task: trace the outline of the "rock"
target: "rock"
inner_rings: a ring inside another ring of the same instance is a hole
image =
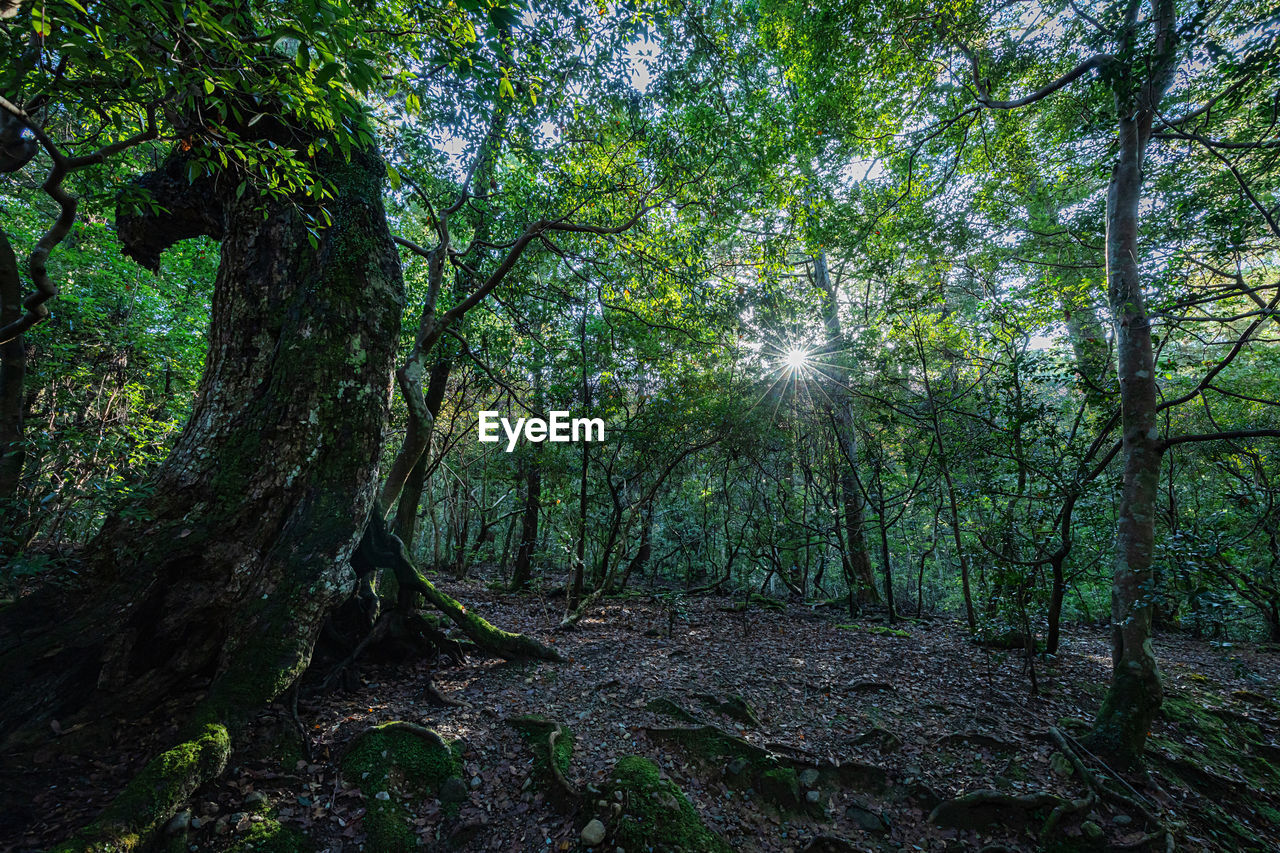
[[[262,791],[254,790],[249,793],[244,799],[243,804],[247,810],[254,811],[258,811],[265,808],[269,805],[267,797]]]
[[[252,822],[249,814],[242,812],[238,812],[231,815],[229,819],[231,824],[237,832],[243,832],[248,830]]]
[[[200,829],[203,825],[203,821],[197,817],[192,817],[190,825],[191,829],[196,830]]]
[[[207,802],[201,803],[198,810],[201,815],[212,816],[219,814],[220,810],[220,806],[218,803],[211,801],[205,801]]]
[[[1099,825],[1092,821],[1086,821],[1081,824],[1080,828],[1083,836],[1092,843],[1097,843],[1102,842],[1105,838],[1105,833]]]
[[[228,834],[231,828],[228,820],[225,816],[218,819],[214,826],[214,833],[220,836]]]
[[[596,819],[591,819],[583,829],[581,835],[582,843],[590,847],[593,847],[600,844],[604,839],[607,833],[606,828],[600,820]]]
[[[389,792],[385,791],[380,791],[375,794],[375,799],[383,801],[389,801],[391,798]]]
[[[1126,814],[1118,814],[1112,819],[1112,823],[1118,826],[1129,826],[1132,822],[1132,818]]]
[[[816,790],[808,790],[805,796],[806,801],[811,804],[817,804],[821,798],[820,792]]]
[[[852,820],[864,830],[871,833],[883,834],[889,832],[889,825],[882,815],[858,803],[854,803],[846,808],[845,817]]]
[[[812,788],[817,782],[819,778],[819,773],[817,769],[813,768],[807,768],[800,773],[798,778],[801,785],[808,788]]]
[[[476,789],[480,788],[482,784],[482,779],[478,776],[473,776],[470,782],[470,786],[472,789]]]
[[[745,759],[741,758],[735,758],[726,766],[726,774],[731,777],[736,777],[740,776],[745,772],[749,765]]]
[[[1065,778],[1072,775],[1074,769],[1069,759],[1062,752],[1054,752],[1050,759],[1050,767],[1054,773]]]
[[[461,779],[455,776],[447,778],[441,786],[439,794],[440,800],[444,803],[459,803],[468,799],[468,788],[466,783]]]
[[[189,829],[192,818],[192,814],[190,810],[183,810],[174,815],[166,824],[164,829],[165,835],[176,835],[184,833]]]

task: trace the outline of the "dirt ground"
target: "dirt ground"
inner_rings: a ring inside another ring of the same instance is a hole
[[[262,714],[251,741],[220,780],[195,793],[189,808],[195,822],[175,846],[193,851],[231,850],[259,818],[249,806],[269,805],[276,819],[310,837],[321,851],[364,850],[367,793],[338,769],[346,744],[369,726],[397,719],[419,723],[458,743],[467,789],[459,805],[424,796],[408,804],[419,849],[507,851],[580,850],[587,811],[558,809],[533,777],[533,754],[507,719],[532,713],[557,722],[573,733],[574,749],[566,776],[581,790],[601,786],[619,757],[638,754],[650,758],[683,790],[707,826],[741,851],[862,850],[1060,850],[1150,849],[1154,828],[1146,816],[1105,797],[1062,823],[1052,839],[1036,839],[1041,820],[1023,821],[1011,810],[981,829],[950,827],[928,820],[937,803],[983,788],[1014,795],[1048,792],[1068,800],[1085,797],[1086,785],[1065,763],[1048,729],[1081,734],[1110,676],[1109,644],[1103,629],[1068,629],[1059,655],[1037,661],[1035,694],[1022,653],[983,649],[967,641],[959,623],[942,618],[899,623],[908,636],[890,635],[882,622],[801,604],[733,612],[727,598],[665,599],[642,595],[605,602],[572,632],[555,633],[562,602],[491,592],[477,581],[442,586],[496,624],[550,641],[567,657],[563,664],[513,663],[473,656],[463,665],[360,663],[353,687],[321,695],[302,691],[297,717],[310,743],[301,753],[288,701]],[[1155,643],[1172,705],[1153,730],[1151,774],[1123,789],[1175,836],[1177,850],[1280,850],[1280,786],[1226,764],[1221,756],[1252,755],[1260,768],[1280,766],[1280,655],[1245,645],[1216,645],[1166,633]],[[665,697],[701,720],[789,759],[826,767],[857,762],[885,769],[885,785],[823,786],[799,808],[781,808],[730,777],[722,766],[649,731],[687,724],[645,707]],[[5,783],[21,785],[22,816],[12,816],[7,828],[21,831],[5,849],[37,850],[66,837],[105,804],[109,790],[146,758],[125,752],[115,764],[73,758],[8,771]],[[741,696],[758,717],[755,723],[718,712],[708,703]],[[459,707],[434,706],[424,688],[430,682]],[[608,838],[597,849],[616,851]]]

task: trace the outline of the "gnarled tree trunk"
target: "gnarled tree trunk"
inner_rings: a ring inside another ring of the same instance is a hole
[[[225,175],[188,183],[182,157],[139,180],[165,212],[157,215],[122,214],[117,222],[125,253],[154,270],[164,249],[180,240],[207,234],[222,243],[204,372],[190,420],[142,499],[109,518],[89,549],[88,597],[53,626],[37,624],[39,607],[22,607],[24,625],[7,618],[0,630],[0,739],[13,742],[47,736],[50,720],[136,712],[208,685],[193,724],[234,728],[238,718],[281,693],[307,665],[316,633],[329,610],[350,594],[354,578],[346,561],[360,537],[376,494],[377,469],[404,296],[399,264],[381,203],[384,166],[373,153],[357,153],[351,162],[331,161],[317,166],[338,188],[330,207],[333,222],[311,246],[304,211],[295,201],[235,194],[236,182]]]

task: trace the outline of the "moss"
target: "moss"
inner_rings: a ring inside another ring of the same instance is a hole
[[[909,638],[911,635],[905,630],[891,628],[887,626],[868,626],[857,624],[837,624],[837,628],[882,636],[889,636],[901,638]]]
[[[221,725],[206,725],[194,737],[154,757],[82,835],[56,849],[60,851],[127,851],[138,849],[185,803],[200,784],[221,772],[230,753],[230,739],[226,728]]]
[[[702,720],[689,712],[672,699],[664,697],[659,697],[649,701],[645,706],[646,710],[696,725],[701,724]]]
[[[613,840],[616,845],[628,850],[680,853],[731,853],[732,848],[718,835],[706,827],[696,810],[681,790],[671,781],[662,779],[658,767],[648,759],[638,756],[626,756],[617,762],[606,785],[606,799],[612,803],[615,791],[621,794],[623,811],[613,826]]]
[[[760,794],[766,799],[781,806],[794,808],[800,804],[800,786],[798,776],[795,770],[790,767],[771,768],[761,773],[757,781]]]
[[[249,831],[238,839],[236,843],[231,849],[232,853],[312,853],[316,848],[314,843],[297,829],[284,825],[273,819],[269,819],[262,822],[253,824]]]
[[[460,775],[460,764],[454,752],[434,731],[403,722],[392,722],[371,729],[358,736],[342,761],[342,772],[348,781],[358,786],[366,795],[366,812],[364,823],[370,853],[402,853],[417,849],[417,837],[409,822],[408,814],[400,801],[405,795],[422,796],[436,793],[447,778]]]
[[[574,735],[567,727],[561,726],[540,716],[531,715],[508,719],[508,724],[515,728],[530,747],[534,755],[534,771],[545,783],[552,776],[548,763],[550,759],[561,774],[567,777],[570,767],[570,762],[574,747]],[[549,735],[558,727],[560,731],[553,750],[548,749]]]
[[[507,659],[535,659],[562,661],[563,657],[558,651],[526,635],[501,630],[482,618],[436,587],[420,572],[415,569],[411,575],[401,578],[402,583],[422,593],[431,604],[443,612],[473,641],[482,649]]]
[[[784,611],[786,606],[785,603],[777,599],[758,593],[753,593],[748,596],[747,601],[748,605],[753,605],[767,609],[777,611]]]
[[[1225,708],[1213,707],[1214,697],[1189,691],[1167,691],[1160,714],[1167,726],[1149,739],[1148,758],[1163,777],[1200,794],[1193,801],[1199,818],[1215,828],[1217,832],[1234,837],[1231,843],[1240,849],[1256,849],[1257,830],[1246,823],[1280,826],[1280,813],[1272,793],[1280,789],[1280,769],[1269,759],[1270,737],[1255,721]]]

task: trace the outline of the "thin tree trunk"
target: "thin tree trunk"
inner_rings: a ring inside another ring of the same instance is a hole
[[[416,554],[416,538],[418,515],[431,454],[425,452],[430,446],[430,433],[428,428],[427,443],[407,477],[397,503],[395,530],[410,555]],[[428,419],[426,424],[433,424],[438,416],[452,367],[452,358],[440,353],[431,369],[428,386],[424,399],[424,406]],[[409,430],[415,429],[411,418]]]
[[[1152,603],[1152,560],[1155,536],[1155,512],[1161,462],[1153,340],[1139,271],[1139,220],[1145,153],[1157,107],[1172,81],[1176,43],[1173,0],[1157,0],[1153,8],[1154,40],[1151,68],[1123,70],[1114,75],[1120,147],[1107,192],[1107,280],[1115,336],[1122,419],[1122,477],[1112,594],[1113,678],[1089,739],[1092,747],[1125,766],[1139,762],[1148,732],[1162,703],[1162,681],[1151,644]],[[1138,25],[1131,22],[1123,40],[1131,41]]]
[[[858,600],[862,603],[879,603],[879,598],[865,538],[863,497],[857,485],[855,466],[857,462],[857,447],[853,421],[852,396],[848,387],[849,370],[834,363],[824,367],[824,371],[830,371],[834,378],[832,397],[835,433],[842,458],[839,481],[843,511],[846,575],[856,582]],[[816,283],[823,295],[827,358],[831,362],[843,362],[843,338],[838,308],[837,292],[829,274],[825,252],[820,252],[814,258]]]

